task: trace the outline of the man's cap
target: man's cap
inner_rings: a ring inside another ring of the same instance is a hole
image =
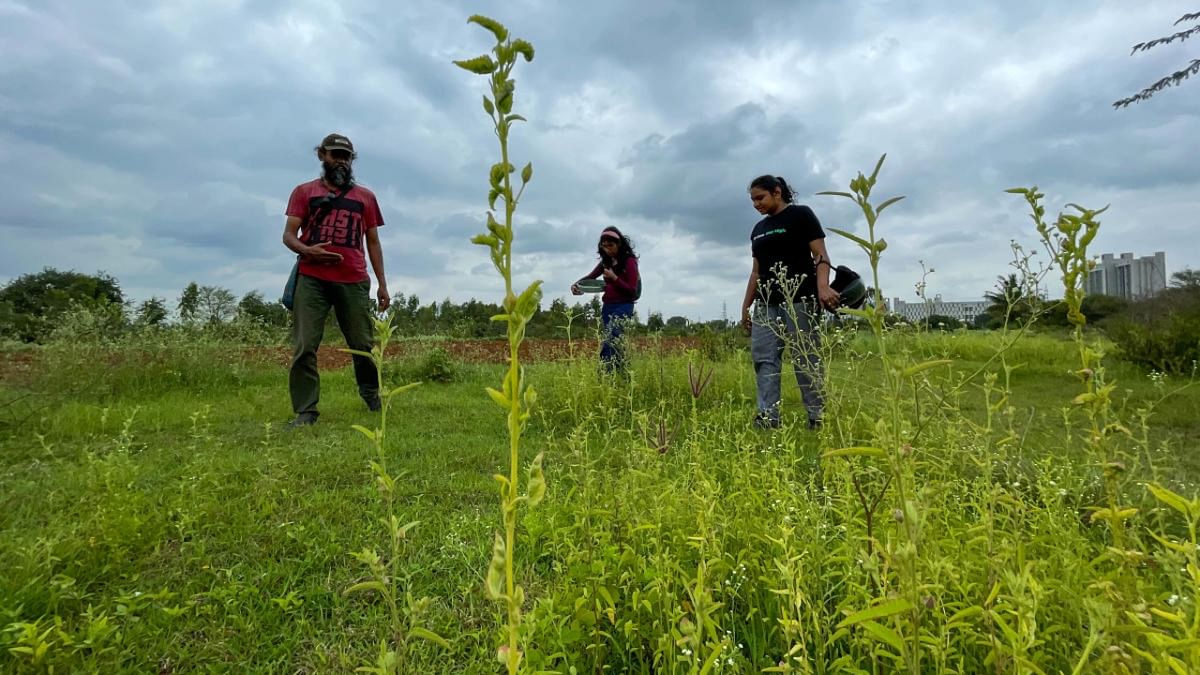
[[[349,138],[343,135],[335,133],[331,133],[324,138],[320,144],[319,147],[325,150],[333,150],[337,149],[346,150],[353,154],[354,150],[353,146]]]

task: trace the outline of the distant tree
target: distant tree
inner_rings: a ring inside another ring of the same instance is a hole
[[[168,315],[168,311],[165,299],[153,295],[152,297],[140,303],[136,311],[135,322],[137,325],[145,327],[156,327],[164,324]]]
[[[663,316],[661,312],[652,312],[649,316],[645,327],[650,331],[660,331],[664,329],[666,325]]]
[[[207,323],[223,323],[234,317],[237,307],[237,300],[233,293],[226,288],[211,286],[199,286],[198,293],[197,312],[194,316]]]
[[[680,316],[673,316],[668,318],[665,325],[669,328],[681,330],[687,328],[690,322],[686,317]]]
[[[932,314],[927,318],[927,327],[931,330],[956,330],[965,326],[964,322],[956,318],[944,315]]]
[[[266,302],[260,292],[256,290],[244,295],[237,305],[236,314],[239,318],[249,319],[270,326],[283,327],[288,325],[290,321],[289,311],[279,301],[270,303]]]
[[[188,284],[181,294],[177,305],[177,309],[180,319],[186,323],[190,323],[195,320],[199,309],[199,288],[196,282],[193,281]]]
[[[46,268],[42,272],[23,275],[0,289],[0,306],[4,307],[0,314],[6,314],[11,318],[4,323],[10,335],[27,342],[38,341],[48,336],[52,327],[63,314],[75,306],[98,308],[102,306],[123,306],[124,300],[122,292],[116,279],[102,272],[92,275]]]
[[[1146,100],[1167,87],[1180,85],[1183,81],[1200,72],[1200,59],[1192,59],[1190,63],[1181,69],[1161,79],[1132,96],[1115,101],[1112,106],[1118,109]],[[1132,47],[1131,55],[1140,52],[1144,52],[1161,45],[1171,43],[1177,40],[1182,42],[1200,33],[1200,12],[1185,14],[1176,21],[1174,25],[1187,24],[1197,24],[1173,34],[1137,44]]]
[[[1006,318],[1011,322],[1019,322],[1033,315],[1037,309],[1041,299],[1022,283],[1017,274],[1013,273],[1007,276],[999,276],[995,290],[983,294],[990,304],[976,320],[976,327],[995,329],[1003,326]]]
[[[1109,318],[1123,312],[1128,307],[1128,302],[1121,297],[1095,294],[1085,296],[1081,306],[1081,312],[1086,319],[1088,326],[1099,326]],[[1044,324],[1050,326],[1067,327],[1071,325],[1067,316],[1067,309],[1065,303],[1057,302],[1050,306],[1040,320]]]
[[[1190,289],[1200,289],[1200,270],[1194,270],[1190,268],[1185,268],[1184,270],[1173,273],[1171,279],[1170,285],[1175,288]]]

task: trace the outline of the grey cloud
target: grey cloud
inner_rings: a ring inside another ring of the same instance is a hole
[[[481,295],[495,283],[484,250],[467,242],[483,225],[487,167],[496,160],[496,143],[479,103],[485,81],[449,64],[489,48],[487,33],[464,22],[470,13],[494,14],[537,46],[537,60],[518,69],[518,107],[532,122],[513,131],[513,158],[534,163],[536,176],[521,204],[517,251],[524,274],[545,276],[558,290],[591,262],[596,228],[612,223],[634,234],[646,262],[649,304],[671,314],[715,314],[723,301],[738,302],[748,263],[747,233],[757,218],[744,191],[751,177],[768,172],[785,176],[826,225],[862,233],[866,225],[852,204],[812,193],[838,188],[888,151],[879,196],[908,195],[882,219],[879,234],[889,240],[884,283],[908,293],[924,258],[938,268],[934,281],[975,296],[1006,270],[1008,239],[1031,239],[1023,204],[1002,189],[1036,182],[1056,200],[1118,200],[1101,241],[1121,245],[1143,218],[1165,223],[1142,240],[1167,249],[1171,268],[1200,264],[1188,243],[1200,174],[1187,142],[1200,131],[1195,105],[1200,85],[1187,84],[1128,111],[1114,112],[1107,103],[1161,76],[1170,54],[1128,57],[1127,45],[1165,30],[1177,13],[1159,2],[1135,12],[1113,0],[1085,8],[1033,2],[947,6],[940,2],[751,2],[563,3],[535,0],[500,3],[259,2],[208,6],[164,3],[146,8],[49,0],[0,8],[0,155],[22,159],[0,164],[7,202],[0,229],[24,254],[0,254],[0,281],[47,265],[74,266],[92,259],[131,286],[174,297],[186,281],[258,285],[272,298],[290,259],[279,242],[283,203],[294,185],[317,175],[312,146],[329,130],[348,132],[360,148],[356,174],[379,195],[388,226],[381,230],[394,292],[406,286],[432,296]],[[834,261],[866,266],[856,246],[831,234]],[[695,277],[704,294],[683,293],[674,280]],[[1061,39],[1075,30],[1090,40]]]

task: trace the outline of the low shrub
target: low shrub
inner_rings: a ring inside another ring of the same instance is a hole
[[[1184,374],[1194,372],[1200,357],[1200,288],[1171,288],[1150,299],[1132,303],[1125,311],[1113,319],[1108,330],[1110,337],[1117,345],[1120,358],[1145,368],[1167,373]]]

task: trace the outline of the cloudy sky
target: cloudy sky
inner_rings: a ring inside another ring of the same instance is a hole
[[[1094,252],[1167,253],[1168,272],[1200,265],[1196,229],[1200,207],[1200,82],[1191,82],[1119,112],[1110,103],[1177,69],[1200,53],[1200,39],[1130,56],[1130,45],[1171,32],[1174,19],[1199,8],[1194,0],[932,1],[528,0],[495,2],[344,0],[0,0],[0,177],[6,207],[0,213],[0,283],[47,266],[113,274],[135,300],[159,294],[173,303],[189,280],[277,298],[292,259],[279,241],[290,189],[318,174],[312,148],[326,132],[346,132],[360,150],[355,174],[379,196],[387,226],[381,231],[390,291],[432,300],[499,299],[499,282],[483,250],[467,240],[482,228],[486,206],[486,174],[498,151],[480,100],[485,81],[449,63],[487,50],[492,36],[464,20],[473,12],[493,15],[536,46],[536,60],[518,67],[517,109],[531,121],[515,131],[511,149],[518,164],[533,161],[534,176],[518,212],[519,282],[545,279],[549,300],[593,265],[595,240],[602,226],[617,225],[634,237],[645,270],[642,310],[706,320],[737,311],[750,265],[748,234],[758,216],[745,194],[748,181],[761,173],[784,175],[827,226],[863,231],[865,224],[846,203],[813,193],[840,188],[886,151],[879,196],[906,195],[882,220],[879,231],[890,241],[881,272],[886,295],[913,299],[923,260],[934,269],[927,290],[949,299],[978,299],[1008,267],[1011,240],[1036,243],[1022,202],[1002,189],[1037,183],[1053,214],[1070,201],[1094,207],[1110,204]],[[867,261],[849,242],[830,235],[833,261],[865,269]]]

